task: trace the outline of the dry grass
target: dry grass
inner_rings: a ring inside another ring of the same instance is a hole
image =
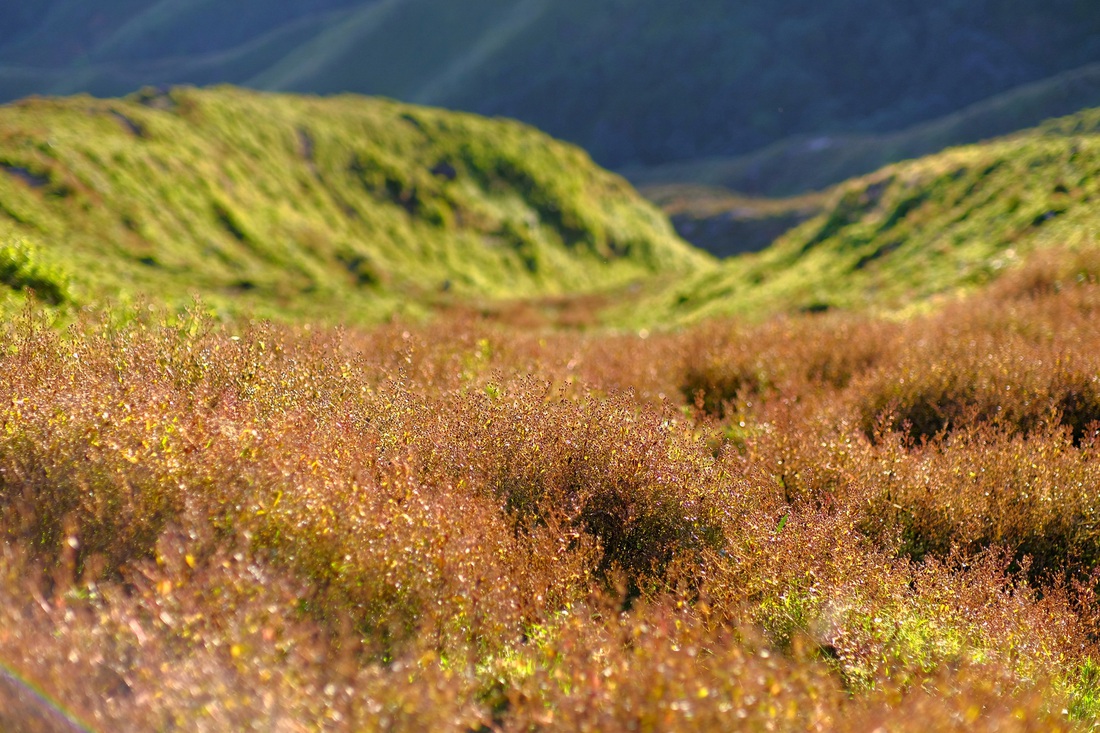
[[[88,317],[60,334],[30,311],[5,326],[0,385],[0,646],[2,722],[10,730],[53,730],[66,715],[99,730],[777,730],[1087,730],[1100,712],[1097,492],[1097,285],[1086,260],[1063,253],[1031,266],[986,295],[901,325],[829,313],[754,325],[710,323],[684,333],[628,334],[525,328],[457,310],[424,327],[395,324],[364,332],[212,323],[200,314],[109,325]]]

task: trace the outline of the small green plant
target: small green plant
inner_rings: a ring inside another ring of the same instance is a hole
[[[55,307],[72,301],[69,274],[55,264],[46,262],[39,248],[23,238],[15,238],[0,245],[0,283],[14,290],[32,290],[38,298]]]

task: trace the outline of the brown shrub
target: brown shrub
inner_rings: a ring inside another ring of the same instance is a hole
[[[1096,435],[1076,446],[1068,429],[1049,426],[1025,436],[991,428],[975,427],[960,430],[940,442],[910,449],[890,437],[874,464],[863,470],[857,481],[875,492],[868,509],[868,531],[900,532],[902,552],[917,558],[930,554],[945,557],[954,547],[971,554],[990,547],[1007,547],[1019,561],[1029,557],[1035,577],[1061,573],[1086,574],[1100,562],[1100,517],[1095,488],[1100,482]]]
[[[688,404],[696,403],[709,414],[725,415],[738,401],[840,390],[879,362],[890,349],[898,329],[890,323],[845,315],[829,314],[825,316],[775,319],[759,325],[747,326],[735,323],[707,324],[696,329],[687,341],[688,358],[681,384],[681,391]]]
[[[427,325],[392,324],[365,332],[215,323],[195,312],[110,325],[83,316],[63,335],[30,316],[6,327],[0,383],[0,660],[96,729],[432,730],[681,729],[871,730],[954,729],[1057,730],[1100,709],[1096,651],[1094,491],[1097,442],[1091,430],[1097,288],[1086,278],[1072,287],[1007,289],[903,324],[832,314],[751,325],[709,324],[684,333],[523,332],[461,312]],[[904,411],[931,416],[906,436]]]
[[[1100,332],[1095,327],[1095,318],[1100,312],[1100,288],[1086,281],[1061,295],[1040,292],[1036,297],[1004,302],[996,295],[972,300],[908,325],[896,357],[884,362],[853,389],[853,398],[864,432],[871,437],[880,417],[888,416],[887,428],[906,431],[915,439],[924,439],[969,423],[985,422],[1026,433],[1039,428],[1052,418],[1069,427],[1078,441],[1100,415]]]

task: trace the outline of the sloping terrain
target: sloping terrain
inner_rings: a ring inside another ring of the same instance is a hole
[[[441,0],[324,0],[320,2],[241,0],[230,4],[203,0],[112,0],[91,4],[70,0],[46,0],[31,4],[2,0],[0,17],[13,19],[0,43],[0,99],[36,93],[126,94],[145,84],[230,82],[270,89],[306,92],[353,91],[518,118],[587,148],[604,166],[649,166],[681,160],[744,154],[794,136],[886,133],[947,115],[986,98],[1100,60],[1100,17],[1091,4],[1077,0],[944,0],[907,6],[852,0],[824,4],[784,0],[764,5],[705,0],[685,5],[649,0],[469,0],[460,4]],[[1073,111],[1050,108],[1042,117]]]
[[[1006,92],[935,120],[896,132],[866,135],[798,136],[742,156],[710,158],[620,171],[670,216],[678,233],[694,245],[719,256],[761,250],[819,210],[824,197],[819,192],[846,179],[863,175],[898,161],[933,154],[951,146],[972,143],[1031,127],[1051,117],[1070,114],[1100,104],[1100,64],[1093,64]]]
[[[285,32],[296,24],[318,24],[349,8],[371,4],[362,0],[314,0],[308,4],[286,0],[238,0],[231,4],[202,0],[106,0],[92,4],[76,0],[42,0],[32,3],[4,1],[0,4],[6,22],[4,38],[0,43],[0,57],[5,63],[29,65],[56,70],[76,65],[91,67],[103,64],[105,73],[110,73],[111,65],[123,63],[154,63],[168,59],[185,61],[207,55],[230,53],[271,33]]]
[[[822,189],[902,160],[933,154],[952,146],[973,143],[1031,128],[1051,118],[1070,115],[1087,108],[1100,106],[1100,64],[1092,64],[1018,87],[936,119],[890,133],[797,136],[744,155],[729,157],[715,157],[621,171],[640,187],[667,186],[678,183],[723,188],[755,196],[786,197]]]
[[[740,208],[745,219],[809,218],[766,251],[717,264],[676,238],[661,213],[581,151],[518,123],[351,96],[324,99],[240,91],[151,88],[125,99],[31,99],[0,110],[0,731],[430,731],[434,732],[733,731],[1084,733],[1100,728],[1100,254],[1100,109],[1054,120],[1026,133],[890,166],[822,193],[771,201],[674,186],[651,194],[692,221]],[[532,328],[530,315],[551,302],[584,311],[614,300],[619,328]],[[137,22],[201,7],[197,0],[132,1]],[[381,0],[364,27],[415,3]],[[55,309],[19,306],[30,288]],[[77,5],[43,2],[53,22]],[[180,308],[197,291],[213,307]],[[525,26],[515,15],[497,39]]]
[[[519,124],[357,97],[323,99],[259,94],[227,88],[207,91],[180,88],[164,93],[151,91],[121,101],[83,97],[28,101],[0,108],[0,280],[15,290],[32,287],[48,301],[80,303],[143,293],[178,302],[197,292],[213,303],[346,319],[371,318],[439,296],[510,297],[593,291],[655,274],[685,273],[710,262],[676,237],[664,217],[621,179],[594,166],[585,153]]]
[[[726,261],[720,269],[687,280],[662,293],[651,306],[670,320],[696,320],[716,314],[761,314],[777,311],[917,307],[931,297],[967,289],[986,283],[1038,248],[1054,245],[1073,248],[1095,244],[1100,215],[1100,111],[1094,110],[1044,124],[1040,128],[980,145],[955,148],[933,156],[894,165],[836,187],[824,212],[789,232],[762,253]]]

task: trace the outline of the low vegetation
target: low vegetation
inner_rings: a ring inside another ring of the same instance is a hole
[[[797,204],[824,208],[771,249],[718,266],[677,239],[658,212],[576,150],[515,124],[351,97],[326,100],[182,89],[119,100],[33,100],[0,110],[0,293],[0,728],[18,730],[414,730],[418,731],[807,730],[1085,731],[1100,726],[1100,257],[1094,238],[1099,116],[1087,112],[1015,137],[892,167]]]
[[[431,322],[336,329],[214,319],[199,305],[182,315],[156,308],[106,315],[83,313],[59,331],[49,310],[30,307],[5,322],[0,378],[0,719],[8,729],[188,730],[822,730],[1088,730],[1100,716],[1097,496],[1100,405],[1096,362],[1100,288],[1096,255],[1051,249],[960,304],[901,322],[846,312],[776,316],[760,322],[710,321],[683,331],[633,333],[540,326],[537,309],[497,310],[493,319],[457,307]]]

